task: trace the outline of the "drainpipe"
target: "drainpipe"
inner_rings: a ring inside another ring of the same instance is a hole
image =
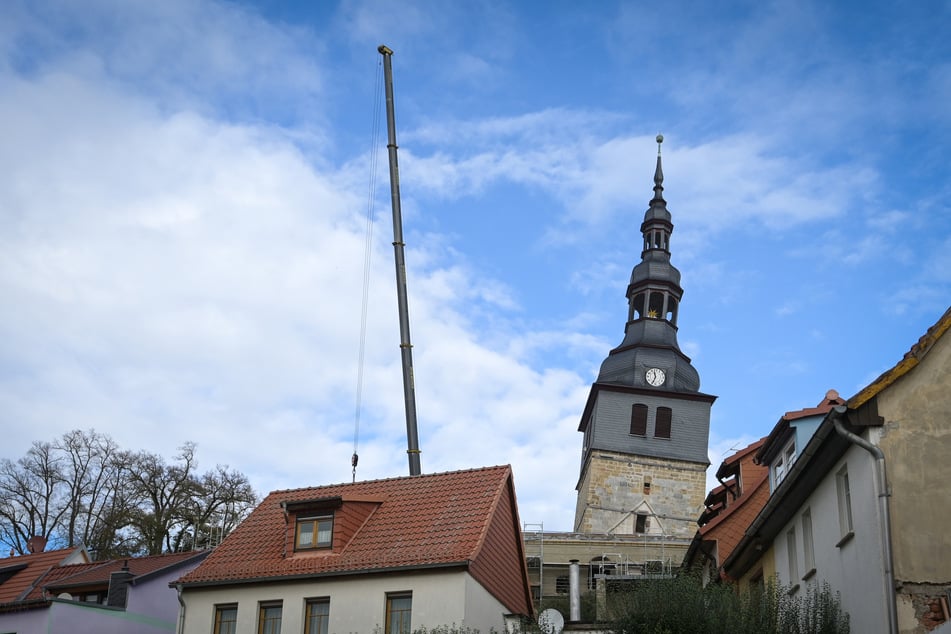
[[[177,592],[177,599],[181,606],[180,610],[179,623],[177,630],[178,634],[184,634],[184,629],[186,606],[182,598],[182,584],[180,583],[175,584]]]
[[[569,561],[569,620],[572,622],[577,622],[581,620],[580,611],[580,575],[579,560],[573,559]]]
[[[845,428],[843,421],[848,408],[842,404],[833,408],[831,417],[835,429],[838,434],[870,453],[875,459],[875,469],[878,482],[878,489],[879,507],[881,519],[881,539],[883,544],[884,574],[885,589],[887,600],[886,605],[888,614],[889,630],[892,634],[898,634],[897,601],[893,569],[892,544],[890,526],[889,494],[885,466],[885,455],[879,447]]]

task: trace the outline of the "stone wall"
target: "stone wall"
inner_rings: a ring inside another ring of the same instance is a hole
[[[637,534],[643,529],[646,535],[691,538],[697,530],[696,519],[700,514],[705,496],[705,474],[707,465],[693,462],[628,455],[600,450],[592,451],[578,489],[578,505],[576,509],[575,531],[584,533]],[[646,526],[638,527],[637,514],[647,515]]]

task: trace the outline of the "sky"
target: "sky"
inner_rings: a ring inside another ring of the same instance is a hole
[[[678,341],[701,375],[701,391],[718,396],[711,414],[709,475],[728,453],[766,435],[784,412],[814,406],[832,388],[849,397],[895,364],[948,307],[951,294],[951,3],[945,1],[547,2],[100,0],[81,2],[10,0],[0,5],[0,458],[18,459],[34,441],[50,441],[75,428],[109,433],[122,447],[173,456],[184,442],[195,442],[200,470],[224,463],[245,473],[258,491],[351,481],[351,453],[359,452],[358,480],[408,474],[379,44],[391,47],[408,292],[422,469],[425,473],[511,463],[522,522],[571,531],[581,451],[579,417],[602,360],[623,338],[628,277],[640,257],[640,224],[651,197],[657,133],[663,133],[664,193],[673,217],[672,262],[683,274]],[[368,284],[361,392],[358,387],[365,274]]]

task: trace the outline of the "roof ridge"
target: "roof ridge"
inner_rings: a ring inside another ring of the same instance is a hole
[[[425,473],[418,475],[408,475],[396,476],[351,482],[342,482],[284,489],[276,489],[269,492],[266,497],[280,493],[290,493],[315,489],[319,489],[343,487],[349,487],[412,479],[430,478],[435,477],[461,474],[496,470],[510,468],[510,465],[491,465],[493,466],[478,467],[472,468],[430,473]]]

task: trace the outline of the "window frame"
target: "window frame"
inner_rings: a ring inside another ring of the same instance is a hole
[[[629,434],[633,436],[643,437],[647,437],[648,405],[641,403],[632,404],[631,413],[630,429]]]
[[[401,591],[386,593],[386,601],[385,624],[384,634],[410,634],[412,631],[412,591]],[[409,608],[398,608],[394,606],[394,602],[409,599]],[[397,614],[399,617],[399,623],[396,630],[393,630],[394,624],[393,619]],[[403,621],[405,614],[406,622]]]
[[[796,458],[796,451],[795,434],[778,454],[778,459],[774,462],[771,470],[773,477],[773,489],[775,490],[788,475]]]
[[[672,435],[672,408],[661,406],[656,409],[655,415],[654,438],[670,439]]]
[[[635,513],[634,532],[636,534],[648,534],[650,531],[650,514],[637,512],[639,513]]]
[[[852,513],[850,483],[848,471],[848,464],[841,467],[836,473],[836,488],[838,512],[841,540],[835,545],[838,547],[850,540],[854,535],[854,526]]]
[[[298,516],[295,523],[294,546],[294,551],[305,551],[327,549],[331,549],[333,545],[334,521],[334,512],[325,512],[320,514]],[[312,525],[312,541],[310,545],[301,545],[301,528],[306,525]],[[329,522],[329,539],[325,542],[321,542],[319,538],[321,532],[320,527],[323,522]]]
[[[803,550],[803,559],[805,572],[802,579],[807,580],[815,574],[816,570],[813,529],[811,513],[811,509],[806,509],[802,514],[800,520],[802,530]]]
[[[236,634],[237,630],[238,603],[229,603],[227,604],[218,604],[214,605],[213,634]],[[233,611],[234,619],[226,621],[222,618],[226,612]],[[232,626],[226,629],[222,626],[230,625]]]
[[[304,634],[329,634],[330,597],[321,597],[319,598],[309,598],[305,600],[304,625]],[[311,609],[317,606],[326,606],[326,612],[321,614],[313,614]],[[315,617],[320,620],[315,629],[311,626]]]
[[[268,601],[261,601],[258,605],[258,609],[257,634],[280,634],[282,626],[283,614],[283,601],[279,600],[272,600]],[[274,609],[278,608],[278,614],[276,619],[272,616],[267,616],[267,611]],[[276,630],[272,628],[276,620]]]

